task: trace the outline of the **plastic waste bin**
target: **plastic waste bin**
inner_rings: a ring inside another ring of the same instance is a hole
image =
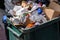
[[[9,30],[9,39],[12,40],[59,40],[59,32],[58,27],[59,29],[59,23],[58,22],[60,21],[60,17],[58,17],[54,19],[42,24],[38,26],[38,25],[33,28],[29,29],[23,29],[25,30],[21,29],[20,29],[16,27],[8,20],[7,19],[8,25],[7,29]]]

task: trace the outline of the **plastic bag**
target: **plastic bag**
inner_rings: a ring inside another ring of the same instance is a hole
[[[40,15],[32,15],[30,18],[31,21],[36,22],[40,22],[42,19],[43,23],[47,22],[46,18],[44,16]]]

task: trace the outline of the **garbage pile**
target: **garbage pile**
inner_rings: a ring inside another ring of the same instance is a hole
[[[46,9],[46,4],[41,3],[40,1],[38,3],[36,3],[32,1],[25,1],[23,0],[23,1],[22,0],[19,6],[17,5],[14,6],[14,8],[12,10],[9,10],[9,12],[8,13],[10,13],[13,17],[10,17],[10,21],[12,21],[13,24],[15,24],[15,25],[22,25],[23,26],[24,25],[25,27],[24,28],[31,28],[37,25],[41,25],[42,23],[46,23],[48,20],[47,20],[48,15],[47,15],[48,13],[46,14],[46,10],[43,10],[44,7]],[[51,12],[54,13],[53,9],[52,11],[49,11],[49,9],[47,9],[48,11],[47,12]],[[47,16],[47,17],[46,16]],[[49,17],[50,17],[50,16]],[[22,28],[23,28],[23,27]]]

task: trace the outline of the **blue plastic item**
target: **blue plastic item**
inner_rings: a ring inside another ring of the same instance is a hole
[[[5,14],[2,19],[3,23],[6,23],[7,17]]]
[[[42,14],[42,12],[43,12],[41,8],[39,8],[38,9],[37,8],[38,14]]]

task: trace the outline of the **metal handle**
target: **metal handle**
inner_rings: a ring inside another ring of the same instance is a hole
[[[19,34],[9,27],[6,28],[18,37],[20,37],[22,34],[23,33]]]

